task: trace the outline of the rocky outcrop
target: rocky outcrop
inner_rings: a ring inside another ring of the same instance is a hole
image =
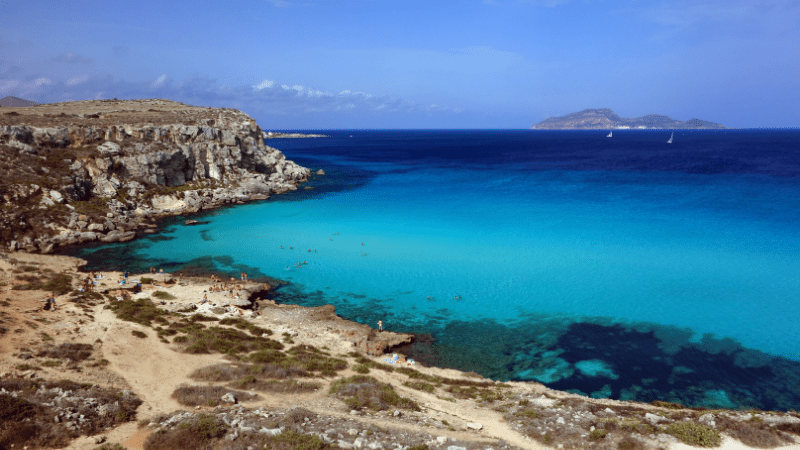
[[[107,116],[96,124],[84,118],[94,116],[85,114],[75,124],[54,119],[55,127],[31,126],[24,123],[0,125],[0,145],[7,154],[17,153],[20,157],[37,158],[54,166],[61,176],[57,186],[43,188],[36,184],[10,183],[4,186],[0,200],[13,215],[14,206],[33,199],[40,209],[63,209],[57,205],[67,205],[65,213],[40,227],[36,233],[22,232],[7,241],[4,245],[32,251],[51,251],[56,246],[96,240],[107,242],[132,239],[132,231],[150,217],[194,212],[223,205],[241,203],[296,189],[297,184],[308,179],[312,172],[288,160],[279,150],[264,145],[261,128],[247,115],[236,110],[192,107],[175,108],[173,102],[154,101],[130,101],[140,114],[148,105],[147,115],[121,115],[117,124],[110,124]],[[143,121],[164,122],[155,107],[171,106],[171,116],[183,111],[182,123],[158,124]],[[41,123],[45,104],[31,109],[40,113],[29,122]],[[25,115],[15,115],[15,120],[24,121]]]

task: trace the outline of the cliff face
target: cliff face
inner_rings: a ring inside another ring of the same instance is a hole
[[[4,108],[0,116],[0,167],[7,175],[0,183],[0,240],[11,249],[48,252],[56,246],[96,240],[111,242],[133,238],[133,229],[143,226],[148,217],[197,211],[230,203],[240,203],[293,189],[311,175],[310,171],[287,160],[281,152],[264,144],[260,127],[247,115],[236,110],[194,107],[162,100],[72,102],[21,108]]]
[[[530,129],[615,129],[619,128],[670,129],[720,129],[725,128],[723,125],[698,119],[691,119],[687,121],[679,121],[663,115],[652,114],[636,118],[621,118],[609,108],[602,109],[589,109],[559,117],[552,117],[533,125]]]

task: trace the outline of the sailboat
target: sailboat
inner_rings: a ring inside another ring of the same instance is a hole
[[[608,135],[605,137],[610,137],[608,138],[612,137],[612,131],[610,131]]]
[[[674,133],[671,133],[671,135],[668,141],[666,142],[668,143],[672,143],[673,141],[673,139]]]

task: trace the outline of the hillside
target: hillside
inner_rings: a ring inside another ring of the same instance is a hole
[[[25,107],[34,106],[38,104],[35,102],[11,96],[6,96],[0,100],[0,107]]]
[[[286,160],[281,152],[264,144],[262,130],[252,118],[237,110],[195,107],[172,101],[152,99],[122,101],[110,100],[70,102],[0,109],[0,169],[4,175],[0,180],[0,246],[14,250],[49,253],[59,246],[99,240],[105,243],[133,239],[136,229],[148,226],[153,219],[166,215],[194,212],[226,204],[240,203],[291,190],[311,176],[311,171]]]
[[[653,114],[635,118],[621,118],[609,108],[602,109],[589,109],[559,117],[552,117],[533,125],[530,129],[548,129],[552,130],[575,129],[623,129],[627,128],[636,129],[724,129],[723,125],[698,119],[691,119],[687,121],[679,121],[666,116]]]

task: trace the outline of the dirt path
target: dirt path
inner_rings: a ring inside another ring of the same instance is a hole
[[[105,359],[110,362],[109,369],[124,377],[143,402],[138,411],[139,418],[145,418],[186,408],[170,397],[172,393],[181,383],[192,383],[188,376],[194,369],[226,361],[219,354],[211,355],[192,355],[175,352],[168,345],[160,342],[152,329],[128,322],[119,321],[110,310],[105,310],[98,306],[95,315],[95,323],[98,328],[98,337],[103,341],[102,350]],[[130,332],[134,330],[142,331],[149,336],[145,339],[135,337]]]

